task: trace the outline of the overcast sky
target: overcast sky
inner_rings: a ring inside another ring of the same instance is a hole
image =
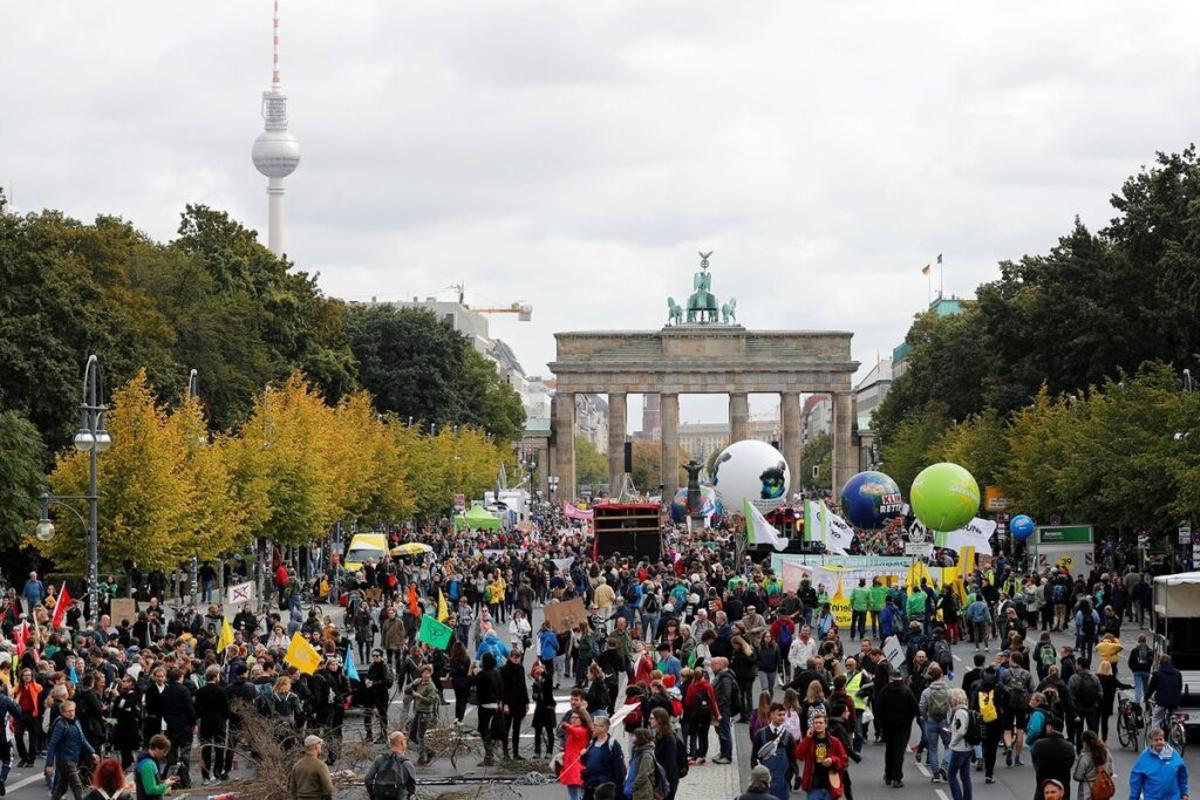
[[[737,296],[739,320],[748,327],[854,330],[854,356],[866,365],[892,350],[928,296],[920,268],[944,252],[946,293],[966,294],[996,273],[996,261],[1048,249],[1078,215],[1095,228],[1111,218],[1107,197],[1157,150],[1178,151],[1199,131],[1200,3],[724,2],[283,2],[283,83],[304,158],[287,185],[288,255],[331,295],[355,299],[425,296],[461,279],[473,305],[534,304],[533,323],[493,317],[492,332],[510,342],[529,373],[545,372],[558,329],[654,328],[666,321],[666,297],[687,298],[699,250],[712,250],[713,290],[722,301]],[[88,221],[98,213],[121,214],[155,237],[170,239],[186,202],[222,207],[265,236],[265,181],[250,164],[250,145],[261,128],[259,97],[270,81],[270,0],[192,2],[9,0],[0,10],[0,180],[22,212],[56,207]],[[684,419],[724,419],[724,399],[685,399]]]

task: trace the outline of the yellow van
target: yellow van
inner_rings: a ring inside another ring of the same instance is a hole
[[[344,561],[345,569],[349,572],[355,572],[362,568],[364,562],[369,559],[376,564],[388,553],[388,544],[387,537],[383,534],[357,534],[353,537],[345,554]]]

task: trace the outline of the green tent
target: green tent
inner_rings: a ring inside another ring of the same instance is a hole
[[[502,524],[501,520],[490,513],[480,505],[474,505],[464,513],[454,517],[455,530],[469,529],[469,530],[499,530]]]

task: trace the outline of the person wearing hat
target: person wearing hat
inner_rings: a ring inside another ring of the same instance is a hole
[[[780,798],[769,791],[771,780],[771,771],[761,764],[754,767],[750,770],[747,791],[739,796],[737,800],[787,800],[787,796]]]
[[[880,689],[876,701],[876,718],[885,746],[885,784],[896,787],[903,786],[903,761],[912,729],[913,721],[917,718],[919,710],[916,698],[904,683],[899,669],[891,668],[887,685]]]
[[[324,741],[316,735],[308,735],[304,740],[304,755],[299,758],[292,768],[288,780],[288,792],[291,800],[331,800],[334,790],[328,767],[321,757]]]

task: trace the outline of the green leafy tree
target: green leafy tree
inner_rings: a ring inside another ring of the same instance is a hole
[[[526,416],[520,396],[500,375],[495,364],[468,346],[463,350],[462,365],[457,382],[457,393],[463,410],[456,423],[481,428],[503,442],[514,442],[522,435]]]
[[[945,430],[942,436],[934,445],[936,460],[959,464],[969,471],[981,487],[997,484],[1008,463],[1009,455],[1005,433],[1004,421],[998,411],[990,407],[979,414],[973,415],[966,420]]]
[[[883,441],[881,449],[883,471],[895,480],[907,497],[913,481],[926,466],[939,460],[938,446],[949,424],[942,407],[932,407],[924,413],[913,416],[903,421],[891,436]]]
[[[46,452],[37,428],[22,415],[14,411],[0,412],[0,548],[7,549],[19,544],[30,533],[29,520],[36,519],[39,512],[39,496],[45,489],[44,469],[46,461]]]
[[[609,477],[607,457],[596,448],[588,438],[576,434],[575,439],[575,455],[577,480],[579,484],[594,485],[607,482]]]
[[[350,308],[347,317],[347,328],[360,382],[373,396],[377,409],[394,414],[403,421],[409,418],[429,424],[443,425],[458,422],[464,411],[458,382],[465,351],[469,345],[464,338],[428,310],[413,308],[397,308],[387,305]]]
[[[657,493],[658,487],[662,484],[661,461],[661,444],[657,442],[635,441],[632,445],[632,464],[631,479],[639,492],[650,494]],[[687,474],[682,465],[690,460],[691,456],[681,448],[679,452],[679,485],[686,486]],[[616,491],[616,487],[610,487],[610,491]]]
[[[831,461],[832,457],[832,439],[828,433],[818,433],[804,446],[799,475],[791,477],[797,488],[808,491],[827,489],[832,485]],[[814,478],[814,467],[818,469]]]

